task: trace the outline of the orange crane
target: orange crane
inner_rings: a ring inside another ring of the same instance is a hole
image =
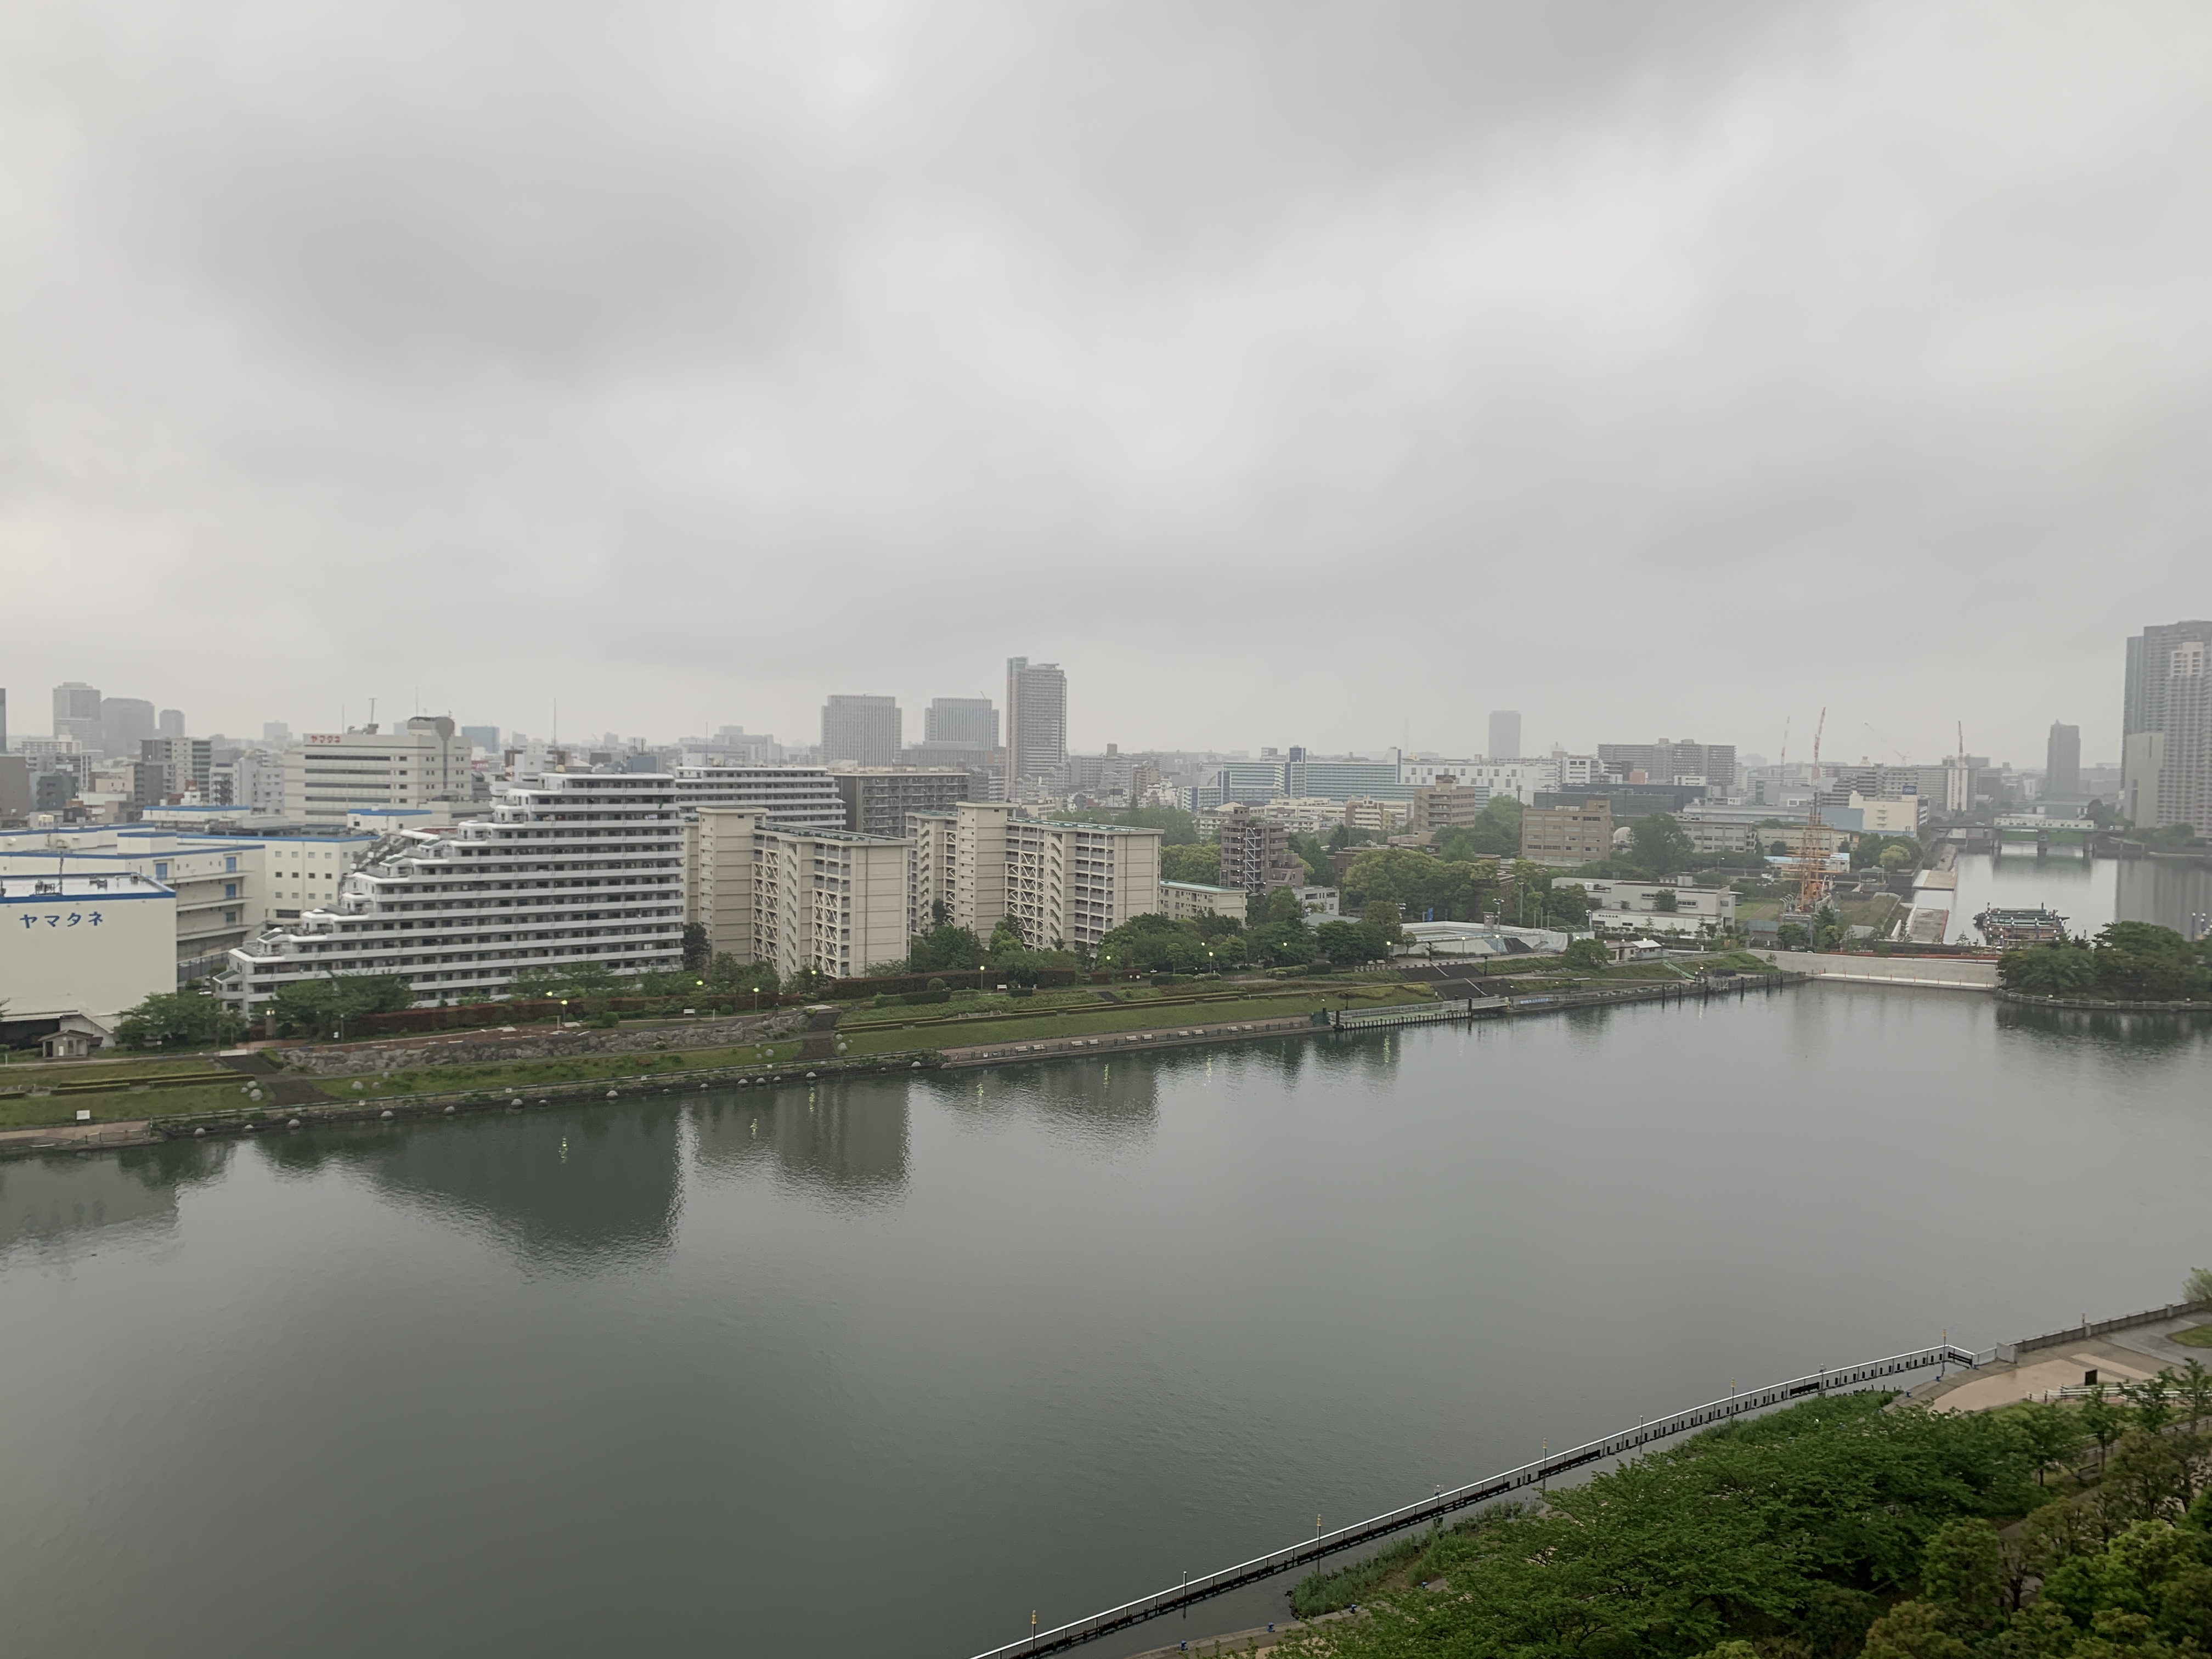
[[[1820,750],[1826,711],[1823,707],[1816,726],[1810,781],[1814,792],[1796,861],[1798,883],[1798,910],[1809,918],[1815,915],[1827,897],[1828,887],[1826,839],[1818,798],[1820,777]]]

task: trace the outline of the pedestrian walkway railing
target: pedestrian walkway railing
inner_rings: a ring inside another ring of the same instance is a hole
[[[1825,1370],[1728,1396],[1626,1430],[1200,1577],[978,1655],[975,1659],[1023,1659],[1065,1650],[1083,1642],[1459,1510],[1512,1495],[1550,1479],[1607,1459],[1628,1456],[1671,1437],[1826,1394],[1856,1389],[1885,1378],[1948,1365],[1974,1368],[1996,1357],[1945,1344],[1854,1365]]]

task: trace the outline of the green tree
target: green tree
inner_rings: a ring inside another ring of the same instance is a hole
[[[940,923],[927,934],[916,936],[909,941],[908,972],[921,974],[946,969],[968,970],[983,964],[987,951],[972,930]]]
[[[1482,874],[1490,867],[1443,859],[1409,848],[1384,847],[1358,853],[1342,878],[1344,902],[1357,909],[1380,900],[1397,904],[1404,919],[1469,920]]]
[[[1903,1601],[1870,1626],[1862,1651],[1864,1659],[1968,1659],[1969,1650],[1965,1642],[1951,1632],[1943,1609],[1927,1601]]]
[[[347,1023],[363,1015],[402,1010],[412,1006],[416,996],[408,981],[398,975],[331,975],[320,979],[299,981],[277,992],[270,1003],[280,1036],[342,1037]]]
[[[1388,959],[1390,945],[1379,929],[1366,922],[1338,920],[1322,922],[1313,930],[1314,945],[1322,956],[1336,963],[1355,963]]]
[[[1805,927],[1796,922],[1783,922],[1777,928],[1777,944],[1784,949],[1801,950],[1807,948],[1809,943],[1809,937]]]
[[[1963,1635],[1978,1635],[1996,1628],[2008,1613],[2008,1586],[2002,1545],[1996,1528],[1981,1517],[1964,1517],[1945,1523],[1929,1541],[1923,1556],[1922,1596],[1942,1609],[1949,1628]]]
[[[1560,958],[1564,965],[1579,971],[1602,969],[1611,963],[1611,952],[1605,945],[1595,939],[1579,939],[1570,943]]]
[[[713,954],[710,936],[705,925],[695,922],[684,924],[682,933],[682,964],[684,970],[696,975],[703,970],[710,964]]]
[[[1219,847],[1216,842],[1164,846],[1160,854],[1162,879],[1206,885],[1221,885],[1222,878]]]
[[[801,995],[817,994],[830,977],[817,968],[805,967],[796,970],[784,981],[782,989],[787,994]]]
[[[1668,814],[1656,813],[1634,821],[1631,827],[1632,854],[1637,864],[1655,877],[1662,877],[1686,867],[1695,856],[1695,848],[1679,822]]]
[[[1545,896],[1544,910],[1546,925],[1557,929],[1579,930],[1589,927],[1591,913],[1591,903],[1587,888],[1577,883],[1561,883],[1554,880]],[[1671,892],[1664,896],[1671,899]]]
[[[1678,912],[1680,908],[1677,893],[1671,888],[1664,888],[1653,896],[1653,908],[1655,911],[1665,914],[1673,914]]]
[[[1168,806],[1146,806],[1129,809],[1120,815],[1120,822],[1135,827],[1160,830],[1164,848],[1194,845],[1200,841],[1196,817],[1192,813]]]
[[[1997,966],[1998,980],[2006,988],[2027,994],[2060,996],[2074,994],[2094,988],[2098,976],[2097,963],[2085,943],[2063,939],[2056,943],[2011,949],[2001,953]]]
[[[172,993],[155,993],[122,1014],[116,1029],[117,1042],[128,1049],[144,1050],[218,1046],[238,1042],[246,1031],[246,1020],[202,988],[191,988]]]
[[[2005,1420],[2021,1437],[2034,1461],[2039,1485],[2043,1483],[2045,1469],[2076,1454],[2085,1437],[2075,1413],[2065,1406],[2033,1400],[2015,1407],[2005,1414]]]
[[[772,964],[765,963],[739,963],[734,956],[726,952],[715,955],[706,974],[708,990],[720,994],[738,995],[755,995],[777,992],[781,981]]]
[[[1379,931],[1388,945],[1395,945],[1402,940],[1402,910],[1396,902],[1385,899],[1376,899],[1366,903],[1359,913],[1362,920]]]
[[[2084,1401],[2078,1409],[2079,1419],[2085,1434],[2098,1448],[2100,1465],[2105,1462],[2110,1449],[2128,1430],[2129,1420],[2126,1413],[2107,1399],[2101,1389]]]
[[[2208,969],[2203,955],[2172,930],[2142,922],[2118,921],[2107,926],[2096,935],[2094,951],[2099,990],[2122,1000],[2181,1000],[2204,996],[2212,987],[2212,969]]]

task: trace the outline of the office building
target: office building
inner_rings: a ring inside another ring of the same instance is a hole
[[[1542,808],[1577,807],[1591,798],[1604,798],[1616,825],[1653,815],[1674,815],[1706,798],[1706,787],[1701,784],[1656,784],[1601,783],[1577,789],[1539,790],[1531,804]]]
[[[1349,830],[1370,831],[1384,835],[1395,833],[1407,824],[1412,810],[1410,801],[1355,799],[1345,804],[1343,822]]]
[[[1352,799],[1410,800],[1414,785],[1402,776],[1399,761],[1293,759],[1284,763],[1284,786],[1279,793],[1291,798],[1322,798],[1345,802]],[[1249,799],[1241,793],[1225,799]]]
[[[501,728],[495,726],[463,726],[459,732],[472,751],[480,750],[489,756],[496,757],[501,753]]]
[[[1290,847],[1287,826],[1260,816],[1241,804],[1224,807],[1220,827],[1221,865],[1220,885],[1238,888],[1257,901],[1275,887],[1304,885],[1308,878],[1304,865]]]
[[[9,752],[7,692],[5,688],[0,688],[0,756]]]
[[[853,763],[866,766],[889,766],[897,764],[902,745],[902,714],[895,698],[890,696],[832,695],[821,711],[821,757],[824,764]]]
[[[915,814],[909,915],[932,917],[940,905],[953,923],[986,937],[1011,915],[1030,948],[1092,951],[1107,933],[1135,915],[1160,913],[1159,831],[1133,827],[1016,818],[1006,802],[963,802],[945,823],[945,815]]]
[[[2167,655],[2168,673],[2160,708],[2165,741],[2157,772],[2155,827],[2187,823],[2199,836],[2212,837],[2212,649],[2204,641],[2191,640],[2176,643]]]
[[[2048,734],[2044,793],[2047,798],[2069,800],[2081,797],[2081,737],[2079,726],[2054,722]]]
[[[1522,757],[1521,714],[1516,711],[1492,711],[1488,718],[1488,744],[1485,758],[1492,761],[1516,759]]]
[[[180,738],[185,736],[186,730],[185,719],[182,711],[176,709],[162,709],[158,713],[155,736],[166,738]]]
[[[2212,621],[2194,620],[2146,627],[2142,634],[2127,640],[2124,691],[2123,739],[2139,732],[2163,732],[2165,697],[2170,679],[2171,658],[2177,647],[2193,641],[2212,649]]]
[[[847,808],[830,772],[824,768],[769,764],[682,765],[673,770],[674,789],[679,806],[687,811],[712,806],[758,808],[777,829],[837,830],[847,828]]]
[[[1027,658],[1010,658],[1007,664],[1006,735],[1009,783],[1058,772],[1065,764],[1068,755],[1066,677],[1057,664],[1031,664]]]
[[[1665,785],[1694,782],[1716,793],[1725,793],[1734,788],[1736,752],[1733,744],[1705,744],[1688,739],[1677,741],[1662,738],[1653,744],[1599,744],[1597,752],[1605,779],[1614,783]]]
[[[965,768],[893,767],[859,767],[834,769],[830,777],[845,811],[843,830],[856,835],[902,841],[909,814],[951,811],[960,802],[972,798],[973,778]]]
[[[1589,798],[1579,806],[1528,807],[1522,811],[1520,856],[1541,863],[1560,866],[1573,866],[1608,857],[1612,850],[1613,819],[1608,802],[1601,797]]]
[[[307,834],[295,826],[280,826],[270,835],[237,835],[221,827],[220,814],[201,831],[155,823],[76,826],[0,836],[0,874],[130,875],[163,885],[173,892],[174,951],[179,978],[216,972],[225,954],[264,927],[335,902],[343,878],[374,842],[374,836],[356,830]]]
[[[999,713],[989,698],[939,698],[933,700],[925,710],[924,742],[988,751],[999,747]]]
[[[1255,805],[1289,797],[1291,792],[1286,784],[1285,763],[1276,760],[1227,762],[1209,772],[1202,787],[1207,791],[1206,806],[1218,806],[1235,803]]]
[[[262,736],[264,744],[279,746],[290,744],[292,735],[287,722],[265,722],[263,726]]]
[[[397,973],[410,981],[418,1004],[494,999],[522,971],[597,964],[624,976],[681,966],[685,836],[671,778],[665,775],[552,774],[514,785],[487,816],[447,827],[403,830],[385,837],[368,860],[343,878],[337,901],[233,951],[218,993],[251,1012],[286,986],[335,973]]]
[[[1590,905],[1590,920],[1595,927],[1630,927],[1643,933],[1664,932],[1695,933],[1708,928],[1724,931],[1735,922],[1736,894],[1728,887],[1710,888],[1672,883],[1652,883],[1598,878],[1581,881]]]
[[[102,695],[98,688],[77,682],[69,682],[55,688],[52,694],[52,735],[58,739],[72,739],[83,748],[100,749],[104,740],[101,716]]]
[[[155,707],[144,698],[105,697],[100,705],[101,743],[110,756],[137,756],[141,741],[158,734]]]
[[[469,749],[449,717],[416,716],[398,729],[386,733],[374,724],[335,734],[308,734],[299,744],[285,752],[284,813],[289,817],[312,823],[343,823],[349,811],[360,809],[416,807],[436,801],[467,801],[473,793]]]
[[[174,893],[161,884],[129,872],[0,875],[0,1030],[18,1042],[74,1028],[96,1046],[111,1036],[118,1015],[154,994],[175,990]]]
[[[781,830],[758,809],[705,808],[686,823],[686,920],[705,927],[711,951],[744,963],[769,963],[782,979],[809,969],[836,978],[857,977],[871,967],[904,960],[908,946],[910,842],[833,830]]]
[[[1416,788],[1413,792],[1411,828],[1417,835],[1455,827],[1472,827],[1480,820],[1491,796],[1486,787],[1462,785],[1455,778],[1447,776],[1435,784]]]

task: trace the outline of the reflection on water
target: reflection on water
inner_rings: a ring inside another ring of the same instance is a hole
[[[309,1177],[335,1166],[358,1172],[385,1194],[491,1233],[529,1264],[588,1272],[665,1253],[672,1245],[678,1208],[678,1107],[647,1100],[620,1110],[580,1108],[473,1116],[435,1122],[289,1134],[261,1141],[260,1152],[278,1172]]]
[[[904,1193],[908,1174],[908,1109],[905,1083],[865,1080],[747,1095],[726,1092],[694,1105],[695,1157],[702,1173],[732,1175],[767,1171],[807,1188],[865,1203],[896,1199]]]
[[[2212,913],[2212,866],[2160,859],[2125,860],[2118,865],[2116,913],[2118,919],[2152,922],[2183,932],[2189,916]]]
[[[2212,866],[2167,859],[2039,859],[1974,854],[1959,855],[1955,866],[1958,884],[1954,897],[1928,890],[1917,902],[1950,907],[1947,937],[1954,942],[1979,943],[1972,919],[1987,906],[2030,908],[2042,905],[2067,916],[2069,933],[2088,938],[2114,920],[2147,921],[2182,932],[2192,915],[2212,913]]]
[[[216,1177],[228,1160],[230,1148],[182,1142],[82,1157],[70,1155],[0,1162],[0,1257],[16,1247],[52,1243],[106,1228],[137,1224],[165,1228],[175,1222],[179,1194],[188,1186]]]
[[[2212,1028],[2202,1017],[2138,1011],[2049,1008],[2002,1002],[1995,1009],[1996,1025],[2002,1030],[2048,1040],[2055,1048],[2072,1052],[2086,1042],[2131,1057],[2156,1054],[2162,1061],[2183,1056],[2190,1051],[2212,1050]]]

